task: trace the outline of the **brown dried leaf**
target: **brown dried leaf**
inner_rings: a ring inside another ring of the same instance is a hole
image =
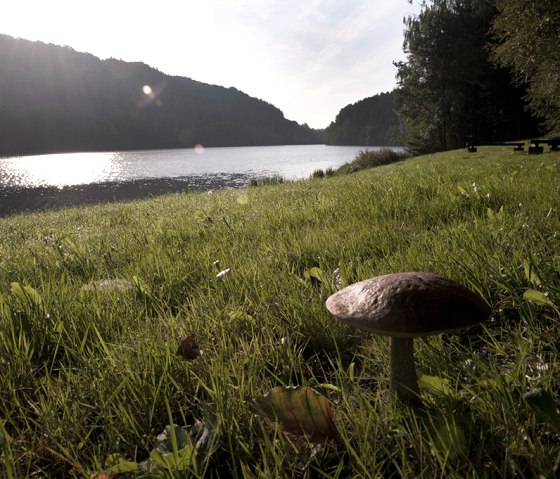
[[[193,360],[199,357],[202,353],[201,349],[196,341],[196,333],[191,333],[188,337],[184,339],[180,342],[178,347],[177,354],[185,359],[189,360]]]
[[[306,435],[313,439],[322,440],[328,438],[338,440],[339,435],[334,422],[334,416],[329,402],[326,398],[310,387],[283,387],[279,386],[272,389],[268,394],[251,399],[250,404],[253,411],[264,419],[271,426],[278,425],[282,431],[296,435]]]

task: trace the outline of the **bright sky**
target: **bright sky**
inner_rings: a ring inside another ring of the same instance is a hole
[[[393,61],[402,59],[403,17],[418,10],[418,4],[412,5],[406,0],[161,0],[151,2],[143,0],[4,0],[0,10],[0,33],[22,38],[69,46],[78,51],[88,52],[103,59],[111,57],[128,61],[141,61],[167,74],[183,76],[202,82],[236,88],[252,96],[265,100],[282,110],[287,118],[317,128],[327,127],[344,106],[375,94],[392,90],[396,85]]]

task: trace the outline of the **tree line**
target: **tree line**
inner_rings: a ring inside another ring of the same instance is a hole
[[[210,85],[187,78],[167,75],[142,63],[131,63],[114,59],[102,60],[90,54],[75,51],[71,48],[14,38],[0,34],[0,156],[71,151],[120,150],[189,147],[199,144],[206,146],[239,146],[324,143],[324,131],[316,130],[286,119],[280,110],[267,102],[252,97],[236,89]]]
[[[396,112],[395,95],[391,92],[386,92],[362,100],[341,109],[335,119],[326,130],[326,143],[334,145],[394,146],[402,144],[401,131],[401,125]]]
[[[433,0],[422,2],[420,14],[407,18],[404,39],[405,61],[397,62],[397,112],[404,128],[406,145],[412,152],[419,153],[462,147],[468,142],[485,143],[524,138],[541,133],[560,136],[560,69],[557,62],[560,57],[560,2],[556,0],[540,0],[536,2],[524,0]]]

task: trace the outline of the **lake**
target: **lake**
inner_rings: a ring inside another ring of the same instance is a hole
[[[0,158],[0,216],[26,211],[52,209],[78,204],[133,199],[154,195],[193,190],[205,190],[243,187],[249,179],[267,177],[278,175],[289,180],[309,178],[317,169],[336,168],[352,160],[360,150],[379,148],[359,146],[296,145],[292,146],[239,147],[181,149],[114,152],[88,152]]]

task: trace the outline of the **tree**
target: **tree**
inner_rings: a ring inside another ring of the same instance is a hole
[[[511,76],[507,70],[495,67],[489,60],[487,33],[495,14],[492,1],[480,0],[433,0],[429,3],[423,1],[420,15],[407,18],[404,42],[404,50],[407,55],[407,61],[396,63],[398,84],[397,107],[399,115],[407,133],[407,147],[414,153],[422,153],[464,146],[468,141],[491,142],[523,136],[535,127],[524,110],[522,99],[524,92],[511,86]]]
[[[394,92],[388,92],[375,95],[346,106],[340,110],[335,119],[326,130],[326,143],[334,145],[371,145],[380,146],[401,144],[400,129],[400,123],[395,111],[395,105]]]
[[[454,79],[454,71],[450,66],[454,60],[454,53],[450,48],[454,35],[454,17],[446,1],[437,1],[433,8],[424,5],[419,17],[409,17],[406,22],[407,27],[404,40],[404,50],[407,55],[407,61],[396,63],[398,71],[397,76],[399,87],[397,98],[401,120],[408,131],[408,146],[420,153],[448,148],[449,124],[452,119],[453,97],[450,93]]]
[[[547,129],[554,135],[560,136],[560,68],[557,63],[560,56],[560,2],[556,0],[495,0],[498,13],[493,22],[492,31],[495,42],[492,47],[492,58],[498,64],[512,69],[518,83],[527,85],[527,98],[530,108],[536,116],[544,119]]]

